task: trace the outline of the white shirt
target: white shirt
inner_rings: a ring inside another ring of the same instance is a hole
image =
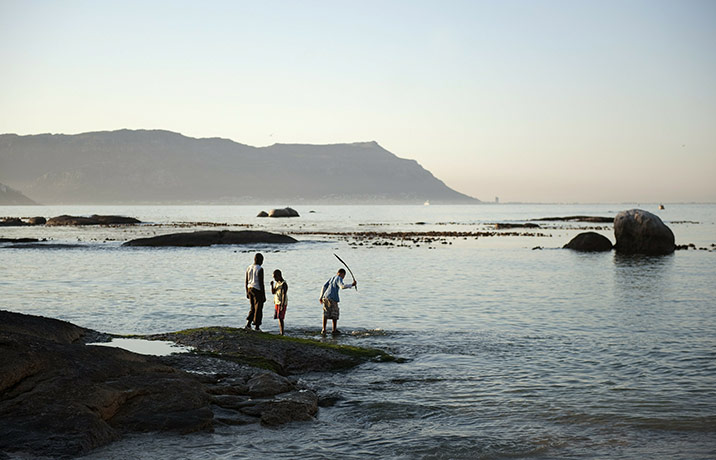
[[[258,290],[264,290],[260,283],[259,274],[262,269],[261,265],[253,264],[248,267],[246,272],[247,274],[247,288],[254,288]]]

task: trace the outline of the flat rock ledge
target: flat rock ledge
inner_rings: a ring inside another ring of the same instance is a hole
[[[210,328],[153,336],[157,338],[183,337],[180,342],[196,345],[199,352],[158,357],[137,354],[117,348],[87,345],[108,335],[58,320],[0,310],[0,458],[12,454],[33,458],[74,458],[131,433],[160,431],[180,434],[199,431],[211,431],[215,426],[257,423],[268,426],[280,425],[288,422],[312,420],[322,402],[316,392],[301,385],[290,373],[310,369],[316,370],[345,368],[371,359],[388,360],[390,356],[380,351],[337,347],[337,351],[314,341],[298,339],[278,339],[269,334],[222,328]],[[311,366],[299,365],[303,352]],[[284,376],[270,370],[275,365]],[[319,363],[318,358],[328,360],[331,364]],[[262,367],[247,365],[252,362]]]
[[[65,215],[53,217],[46,221],[46,226],[74,226],[97,225],[132,225],[139,224],[142,222],[135,218],[131,217],[108,215],[96,215],[96,214],[89,217],[81,216],[75,216]]]
[[[124,243],[123,246],[168,247],[196,247],[218,245],[236,245],[265,243],[272,244],[283,244],[296,243],[297,240],[287,235],[273,233],[262,231],[252,231],[248,230],[238,231],[227,231],[203,231],[175,233],[146,238],[135,239]]]

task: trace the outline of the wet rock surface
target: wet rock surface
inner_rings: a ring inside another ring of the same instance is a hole
[[[123,244],[123,246],[173,247],[191,247],[221,245],[234,245],[264,243],[275,244],[283,244],[296,243],[297,240],[287,235],[273,233],[262,231],[253,231],[249,230],[235,231],[216,231],[210,230],[206,231],[175,233],[147,238],[143,238],[131,240]]]
[[[223,327],[208,327],[171,333],[151,335],[146,339],[172,341],[181,345],[192,347],[200,353],[218,354],[227,359],[232,359],[238,362],[265,368],[285,376],[301,373],[342,370],[356,366],[368,360],[391,361],[395,358],[380,350],[362,348],[321,342],[313,340],[269,334],[243,329]]]
[[[266,368],[277,367],[285,374],[310,370],[322,370],[354,366],[369,359],[386,360],[393,358],[380,351],[333,345],[312,341],[228,328],[209,328],[150,336],[157,339],[184,338],[176,342],[197,346],[197,353],[157,357],[141,355],[113,347],[87,345],[87,341],[106,340],[107,335],[58,320],[4,311],[0,311],[0,456],[10,453],[33,457],[71,458],[118,439],[129,433],[155,431],[183,433],[213,429],[217,424],[238,425],[252,423],[274,426],[290,422],[312,420],[318,410],[319,398],[314,391],[301,385],[296,377],[278,374]],[[264,367],[249,366],[247,361]]]

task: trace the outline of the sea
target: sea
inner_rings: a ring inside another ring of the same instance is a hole
[[[217,427],[213,433],[133,435],[89,453],[84,459],[361,459],[371,457],[390,459],[716,459],[716,204],[623,204],[534,204],[325,206],[293,205],[301,217],[286,219],[257,218],[259,211],[281,206],[70,206],[0,207],[0,215],[17,217],[100,214],[134,216],[144,223],[134,226],[98,227],[0,227],[0,238],[41,238],[42,244],[21,247],[0,243],[0,309],[62,319],[87,328],[118,334],[148,334],[215,325],[243,327],[249,306],[244,294],[244,272],[256,252],[264,253],[266,274],[280,268],[290,287],[286,326],[287,335],[385,350],[403,360],[391,363],[370,362],[343,372],[300,375],[300,380],[321,394],[337,396],[336,405],[320,408],[316,420],[269,428],[258,425]],[[582,253],[560,248],[581,231],[597,231],[615,242],[612,224],[532,220],[579,215],[614,217],[619,211],[637,208],[657,214],[674,232],[677,244],[693,246],[664,257],[626,256],[613,253]],[[122,247],[123,241],[159,234],[209,229],[264,230],[294,235],[298,244],[177,248]],[[358,289],[341,291],[340,335],[321,337],[320,286],[342,266],[334,255],[340,256],[358,279]],[[265,313],[263,330],[278,334],[278,323]],[[535,222],[536,229],[518,225]]]

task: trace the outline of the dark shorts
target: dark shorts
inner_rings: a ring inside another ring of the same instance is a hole
[[[338,302],[330,299],[324,298],[323,301],[323,317],[327,319],[338,320],[340,311],[339,309]]]

